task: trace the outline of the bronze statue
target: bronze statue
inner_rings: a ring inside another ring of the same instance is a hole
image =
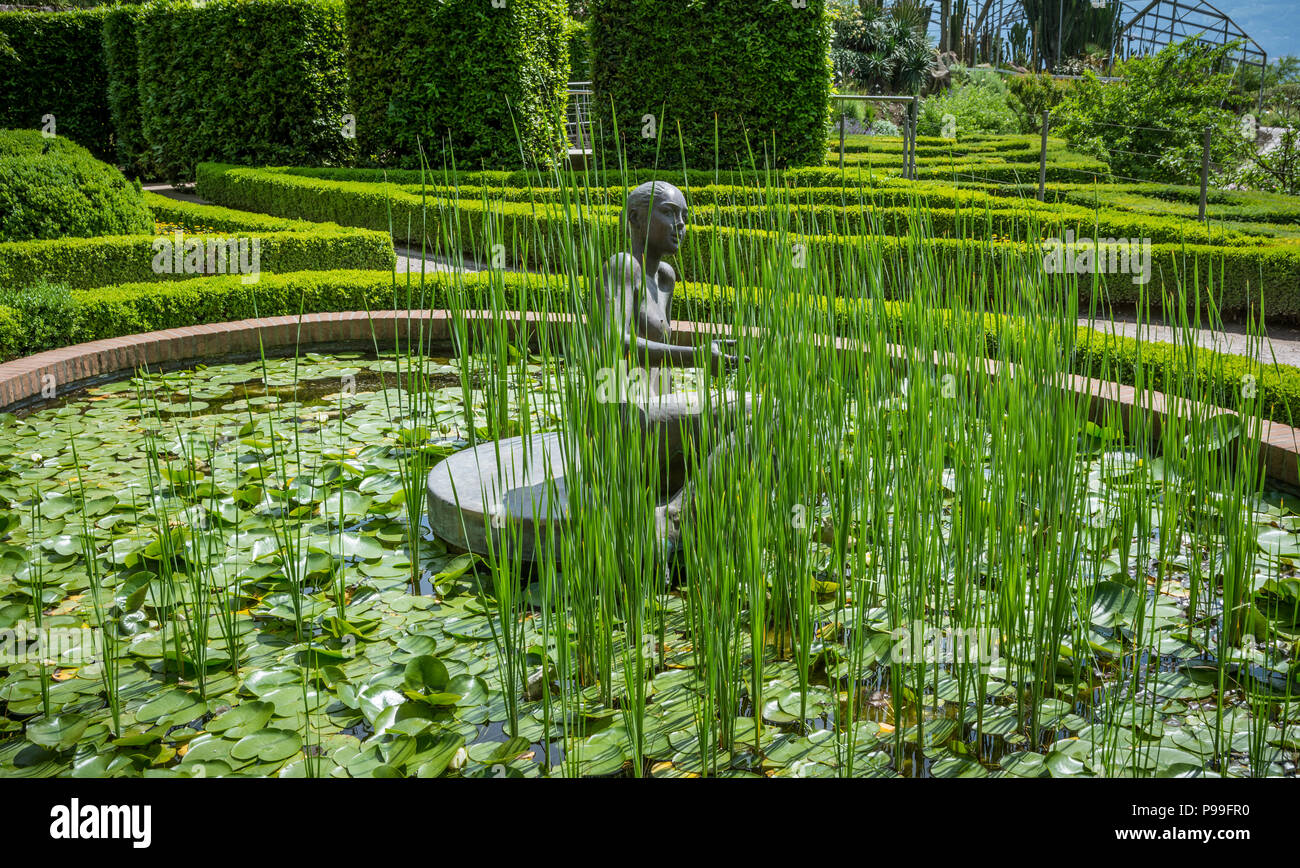
[[[698,439],[705,423],[706,402],[700,393],[673,393],[671,368],[706,367],[719,376],[736,367],[740,359],[730,353],[735,341],[715,340],[705,347],[681,346],[671,342],[671,303],[678,276],[664,258],[677,253],[685,233],[688,208],[682,191],[667,182],[646,182],[630,192],[622,217],[630,243],[630,252],[614,254],[607,263],[603,279],[607,325],[620,340],[629,369],[642,375],[637,379],[650,385],[642,394],[630,396],[624,406],[659,445],[659,496],[669,499],[657,517],[662,537],[671,551],[678,541],[680,516],[688,498],[687,465],[691,441]],[[709,418],[715,429],[737,409],[750,410],[749,396],[719,390],[712,395]]]

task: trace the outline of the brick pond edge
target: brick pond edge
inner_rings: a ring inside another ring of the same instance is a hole
[[[255,356],[261,352],[278,353],[295,348],[305,351],[334,347],[357,349],[388,349],[418,335],[431,346],[451,344],[453,315],[445,310],[419,311],[353,311],[270,317],[183,327],[88,342],[41,353],[0,364],[0,411],[16,409],[39,401],[67,394],[88,383],[130,374],[142,367],[160,368],[227,357]],[[1091,396],[1092,416],[1099,418],[1114,406],[1150,412],[1155,433],[1168,414],[1186,412],[1189,402],[1115,383],[1075,375],[1063,378],[1060,387]],[[1262,421],[1259,440],[1265,470],[1269,482],[1293,487],[1300,485],[1300,430],[1277,422]],[[674,334],[685,343],[700,342],[726,330],[724,325],[678,321],[673,324]],[[541,315],[515,313],[508,315],[512,328],[568,324],[572,319],[564,314]],[[1015,373],[1010,364],[989,359],[984,366],[987,378]],[[470,321],[486,326],[493,321],[489,312],[469,312]],[[889,350],[897,362],[906,363],[907,351],[899,346]],[[852,344],[842,343],[841,351],[853,351]]]

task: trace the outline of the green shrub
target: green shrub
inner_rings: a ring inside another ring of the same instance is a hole
[[[142,110],[139,91],[139,51],[137,39],[138,6],[112,6],[105,13],[103,23],[103,46],[107,77],[107,101],[114,134],[115,157],[119,165],[127,171],[138,175],[146,173],[149,167],[148,145],[144,137]]]
[[[934,54],[934,45],[926,33],[930,13],[928,9],[921,15],[916,4],[895,3],[887,9],[874,3],[835,3],[829,11],[832,17],[833,35],[831,50],[837,84],[854,84],[868,92],[884,90],[901,93],[918,93],[927,81]]]
[[[49,129],[46,116],[53,117],[53,132],[79,142],[102,160],[113,157],[112,127],[105,95],[109,85],[103,43],[104,9],[60,12],[0,12],[0,33],[6,36],[10,52],[0,51],[0,128]]]
[[[182,0],[162,0],[142,7],[138,23],[140,99],[143,131],[157,169],[171,180],[192,180],[195,163],[206,160],[231,160],[259,164],[338,164],[351,158],[353,142],[342,135],[347,107],[343,8],[339,0],[213,0],[201,5]]]
[[[152,231],[153,221],[138,188],[127,182],[118,170],[97,160],[85,149],[62,137],[47,138],[35,130],[0,130],[0,242],[143,232]]]
[[[1011,76],[1006,82],[1010,97],[1010,103],[1019,121],[1020,131],[1025,134],[1041,131],[1043,111],[1052,111],[1063,100],[1067,92],[1067,88],[1049,75],[1045,73],[1035,74],[1031,73]]]
[[[1233,115],[1220,106],[1232,95],[1232,75],[1224,70],[1231,45],[1213,49],[1191,38],[1165,48],[1155,56],[1133,58],[1121,64],[1121,80],[1104,83],[1092,72],[1076,83],[1056,111],[1054,126],[1077,150],[1108,160],[1115,174],[1128,178],[1198,183],[1202,161],[1204,128],[1213,128],[1211,159],[1217,163],[1227,162],[1241,138]]]
[[[46,349],[74,344],[80,341],[79,316],[77,308],[66,286],[42,281],[30,285],[15,287],[6,299],[20,326],[18,334],[13,338],[15,355],[26,355]]]
[[[7,305],[0,305],[0,362],[21,354],[23,345],[23,332],[21,316],[17,310]]]
[[[564,115],[569,69],[566,0],[510,0],[499,8],[483,0],[347,0],[348,61],[358,143],[363,161],[377,165],[418,166],[421,147],[432,164],[495,168],[520,167],[523,161],[552,165],[564,147]]]
[[[829,26],[824,0],[809,0],[803,9],[785,0],[594,0],[591,19],[595,124],[610,166],[616,165],[615,152],[626,152],[627,164],[634,167],[683,166],[738,168],[754,164],[778,167],[820,164],[824,160],[831,76],[828,58]],[[647,115],[653,116],[656,136],[649,137]]]
[[[954,118],[956,135],[959,139],[969,133],[1014,133],[1019,131],[1020,124],[1010,103],[1010,95],[1006,85],[996,73],[975,70],[970,72],[963,83],[956,83],[938,96],[923,100],[917,124],[918,135],[939,136],[945,128],[945,116]]]

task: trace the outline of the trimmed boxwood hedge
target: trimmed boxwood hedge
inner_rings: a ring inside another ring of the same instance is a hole
[[[70,328],[83,341],[207,323],[315,312],[406,309],[406,279],[379,271],[337,271],[267,275],[256,285],[242,285],[237,277],[205,277],[170,283],[139,283],[70,292],[75,321]],[[1300,369],[1209,350],[1136,340],[1079,327],[1071,366],[1072,372],[1132,384],[1140,363],[1144,382],[1159,390],[1173,375],[1184,377],[1194,367],[1198,399],[1221,406],[1232,407],[1248,374],[1261,395],[1264,417],[1285,423],[1300,419]],[[426,276],[425,296],[431,309],[448,307],[448,283],[455,283],[460,303],[485,308],[493,294],[515,305],[527,298],[533,310],[570,311],[575,298],[565,279],[517,273],[451,275],[433,271]],[[760,300],[747,294],[684,282],[678,285],[674,300],[674,314],[681,319],[728,322],[737,302],[749,309]],[[12,357],[29,327],[12,308],[0,306],[0,358]],[[997,358],[1002,340],[1015,339],[1016,328],[988,314],[983,320],[987,353]],[[902,315],[896,303],[885,303],[886,330],[893,340]],[[856,316],[853,302],[835,298],[836,316],[846,319]]]
[[[0,12],[0,32],[6,36],[12,53],[0,52],[0,128],[42,129],[44,115],[54,115],[55,133],[78,142],[102,160],[114,157],[112,127],[106,97],[109,83],[103,44],[104,9],[53,12]]]
[[[265,274],[331,268],[391,271],[397,261],[388,234],[334,224],[294,220],[181,201],[146,192],[144,200],[153,214],[140,234],[0,243],[0,286],[15,288],[46,282],[82,289],[139,281],[172,281],[194,279],[190,274],[155,274],[153,268],[155,238],[175,239],[175,231],[183,232],[185,240],[199,240],[206,245],[207,239],[259,238],[259,267]]]
[[[418,166],[421,147],[432,165],[497,168],[520,167],[523,161],[551,165],[562,151],[569,62],[567,6],[565,0],[512,0],[496,5],[485,0],[347,0],[348,63],[361,159],[371,165]]]
[[[427,221],[429,234],[441,237],[439,227],[454,214],[437,198],[426,200],[395,185],[327,181],[279,172],[214,165],[200,166],[199,191],[205,198],[250,211],[385,230],[391,227],[397,239],[418,241],[421,226]],[[1300,244],[1216,246],[1205,244],[1157,243],[1152,245],[1153,282],[1144,289],[1122,275],[1106,280],[1105,295],[1112,304],[1134,303],[1181,284],[1190,296],[1212,297],[1221,311],[1239,311],[1262,306],[1270,322],[1300,318]],[[516,264],[535,264],[541,254],[539,239],[577,238],[596,224],[606,239],[622,237],[616,213],[593,208],[578,220],[558,206],[542,203],[489,201],[496,235]],[[1027,252],[1022,243],[928,237],[923,242],[942,268],[999,269],[1025,260]],[[751,264],[773,255],[788,255],[790,240],[761,230],[701,225],[697,220],[680,253],[686,262],[716,239],[728,250],[734,245]],[[460,225],[446,235],[458,239],[462,253],[481,256],[487,245],[485,204],[460,198],[458,205]],[[825,265],[832,280],[837,280],[844,261],[853,259],[862,243],[831,236],[802,236],[810,261]],[[888,236],[876,240],[885,264],[910,261],[912,238]],[[878,270],[882,289],[894,293],[908,292],[910,276],[892,267]],[[1092,275],[1078,275],[1079,292],[1087,299],[1092,290]],[[526,263],[517,258],[526,247],[532,259]]]
[[[802,5],[780,0],[592,0],[590,19],[594,122],[609,165],[617,165],[614,153],[625,152],[628,165],[635,167],[717,166],[733,168],[752,165],[778,167],[822,164],[825,156],[832,69],[829,58],[830,27],[824,0],[809,0]],[[654,115],[658,137],[643,136],[645,115]]]
[[[161,0],[142,6],[138,22],[138,72],[143,131],[157,169],[170,180],[192,180],[196,163],[206,160],[229,160],[261,164],[337,164],[350,160],[355,144],[344,136],[344,116],[348,111],[343,7],[339,0],[213,0],[200,4],[184,0]]]
[[[153,236],[109,236],[0,244],[0,285],[19,287],[43,281],[80,289],[132,282],[185,280],[194,275],[154,273],[155,237],[175,240],[172,232]],[[219,235],[184,233],[184,242],[198,241],[206,246],[211,239],[259,238],[259,268],[263,275],[334,267],[391,270],[396,260],[392,247],[385,234],[354,229],[321,232],[232,232]]]
[[[153,230],[153,221],[140,191],[115,168],[94,158],[88,150],[64,137],[47,138],[38,130],[0,130],[0,242],[146,232]]]
[[[145,201],[163,232],[178,227],[188,232],[337,232],[349,232],[336,224],[292,219],[180,200],[145,191]]]

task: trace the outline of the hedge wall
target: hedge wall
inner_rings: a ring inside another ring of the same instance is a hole
[[[376,271],[331,271],[267,275],[256,285],[243,285],[237,277],[205,277],[170,283],[140,283],[71,292],[74,334],[86,341],[205,323],[316,312],[405,309],[405,279]],[[1288,424],[1300,419],[1300,369],[1211,351],[1136,340],[1081,327],[1077,331],[1071,370],[1076,373],[1133,383],[1140,364],[1144,381],[1157,389],[1177,372],[1181,379],[1194,369],[1197,398],[1221,406],[1233,407],[1245,375],[1255,376],[1265,417]],[[535,310],[543,306],[557,312],[570,309],[575,298],[565,280],[518,273],[457,275],[459,301],[471,307],[489,307],[488,298],[503,292],[506,304],[517,304],[527,296]],[[682,319],[729,322],[734,305],[755,305],[757,298],[686,282],[679,284],[674,297],[675,314]],[[0,305],[0,359],[12,357],[22,335],[31,330],[18,311]],[[997,317],[984,316],[985,344],[990,356],[998,357],[1000,339],[1016,333]],[[432,309],[448,307],[447,273],[427,274],[425,294]],[[884,304],[886,333],[893,335],[903,316],[896,304]],[[853,302],[835,299],[836,315],[844,321],[857,316]]]
[[[498,8],[489,0],[346,0],[352,103],[356,112],[357,138],[362,160],[372,165],[418,166],[421,146],[432,164],[495,168],[520,167],[523,161],[550,164],[563,149],[565,108],[569,68],[566,0],[509,0]]]
[[[830,29],[824,0],[808,0],[803,8],[784,0],[593,0],[590,19],[595,120],[608,165],[616,165],[614,150],[622,150],[633,167],[678,166],[697,168],[749,166],[751,149],[757,166],[821,165],[825,157],[831,81],[829,54]],[[643,136],[645,115],[653,115],[663,142]]]
[[[387,233],[316,222],[300,221],[175,200],[145,192],[144,203],[158,224],[158,233],[0,243],[0,285],[12,289],[44,282],[81,290],[130,282],[193,280],[193,276],[182,273],[154,273],[155,238],[167,238],[175,245],[175,231],[182,232],[185,240],[206,240],[255,237],[260,239],[259,268],[267,274],[334,268],[391,271],[397,260]]]
[[[148,145],[144,137],[142,109],[139,92],[137,26],[139,11],[138,6],[114,6],[105,11],[103,23],[103,48],[107,77],[107,103],[113,129],[116,162],[129,173],[143,175],[148,173],[150,163]]]
[[[489,211],[496,228],[494,238],[504,243],[513,264],[535,265],[559,239],[588,242],[595,232],[616,243],[622,236],[616,213],[592,208],[578,220],[558,205],[543,203],[458,200],[454,212],[443,199],[425,198],[392,185],[327,181],[280,172],[205,164],[199,171],[199,192],[207,199],[233,207],[298,219],[321,220],[391,232],[400,240],[417,241],[424,220],[432,237],[453,237],[465,255],[484,256]],[[1145,287],[1135,286],[1126,274],[1105,280],[1106,299],[1113,304],[1135,303],[1145,298],[1158,300],[1161,287],[1173,292],[1180,283],[1188,295],[1211,296],[1223,312],[1262,307],[1271,322],[1300,319],[1300,246],[1286,243],[1227,246],[1169,243],[1152,243],[1152,282]],[[974,280],[1030,256],[1023,243],[934,237],[924,233],[917,240],[903,236],[860,238],[824,235],[799,236],[812,262],[822,265],[835,283],[843,282],[850,264],[868,267],[862,256],[882,256],[882,267],[872,266],[887,293],[906,293],[913,279],[904,266],[917,254],[912,245],[922,243],[936,268],[978,267]],[[683,262],[706,260],[711,242],[737,252],[745,266],[788,253],[791,239],[763,229],[708,225],[696,220],[679,253]],[[1095,282],[1089,274],[1078,275],[1080,297],[1088,298]],[[773,225],[763,217],[758,225]]]
[[[103,160],[113,157],[112,125],[107,104],[108,74],[104,57],[103,34],[104,9],[52,13],[30,12],[0,12],[0,32],[5,35],[13,54],[0,51],[0,128],[42,129],[44,115],[54,114],[56,134],[75,140]]]
[[[78,289],[132,282],[184,280],[195,275],[182,273],[154,273],[155,238],[167,239],[175,247],[175,233],[166,233],[155,236],[107,236],[95,238],[75,238],[0,244],[0,285],[16,288],[44,281]],[[391,270],[396,260],[391,244],[383,233],[341,228],[333,232],[234,232],[214,234],[183,233],[182,244],[197,240],[207,249],[208,240],[240,238],[259,239],[258,266],[263,274],[334,268]]]
[[[139,88],[144,135],[158,170],[171,180],[191,180],[196,162],[218,159],[261,164],[338,164],[349,159],[355,144],[343,135],[347,104],[343,5],[337,0],[214,0],[198,6],[186,0],[163,0],[142,7],[138,25]]]

